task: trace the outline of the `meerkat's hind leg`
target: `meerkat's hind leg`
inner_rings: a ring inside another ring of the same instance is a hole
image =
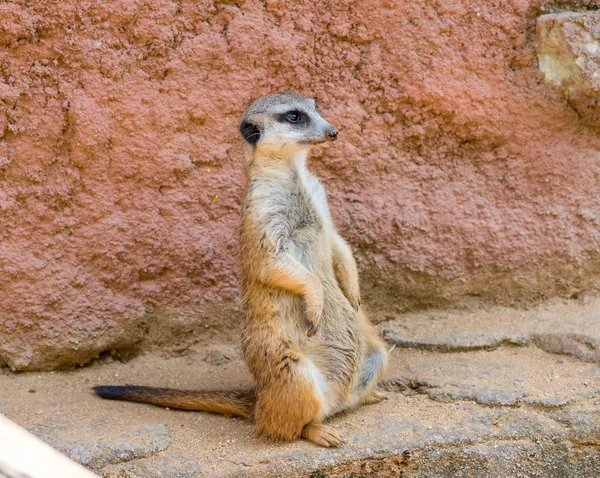
[[[355,388],[354,393],[356,404],[372,404],[377,403],[387,398],[385,394],[376,387],[385,372],[387,364],[387,353],[384,346],[378,341],[372,342],[363,362]]]
[[[336,447],[344,443],[344,442],[341,436],[336,430],[329,426],[319,423],[309,423],[303,427],[301,437],[323,447]]]
[[[365,394],[361,399],[363,405],[368,405],[375,404],[388,399],[387,395],[382,391],[376,387],[371,389],[369,393]]]

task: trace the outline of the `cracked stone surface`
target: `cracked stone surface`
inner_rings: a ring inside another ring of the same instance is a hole
[[[379,325],[379,331],[396,346],[391,353],[389,372],[382,385],[388,392],[389,400],[335,417],[330,422],[344,437],[347,444],[337,449],[322,449],[303,441],[276,445],[254,436],[251,422],[206,413],[169,410],[148,405],[100,400],[89,389],[96,384],[139,384],[185,388],[245,388],[251,383],[246,369],[232,345],[216,340],[198,344],[175,355],[146,354],[124,363],[108,356],[83,369],[16,374],[0,368],[0,411],[66,454],[107,478],[235,476],[259,477],[274,476],[349,477],[353,476],[464,477],[500,476],[545,477],[595,477],[600,466],[600,362],[595,359],[594,345],[600,333],[597,312],[600,299],[586,299],[551,302],[530,310],[470,307],[452,311],[437,310],[406,314]],[[210,363],[204,360],[214,350],[222,351],[231,361]],[[587,355],[567,346],[575,338]],[[538,340],[551,335],[552,341]]]
[[[95,471],[99,471],[107,465],[142,458],[146,458],[160,451],[167,450],[172,440],[168,425],[164,423],[153,423],[134,430],[128,433],[122,433],[117,437],[107,439],[103,437],[103,422],[99,422],[86,424],[85,436],[95,437],[81,442],[81,438],[74,437],[69,440],[62,440],[56,430],[41,430],[37,432],[39,436],[45,439],[71,459]]]
[[[387,390],[405,389],[418,391],[436,400],[444,401],[467,400],[490,406],[503,406],[530,405],[550,408],[559,407],[572,402],[592,397],[600,392],[600,368],[596,365],[550,354],[531,347],[523,348],[507,347],[500,350],[450,353],[441,360],[439,354],[404,350],[393,355],[393,374],[398,374],[405,379],[390,379],[383,383]]]
[[[383,325],[383,336],[387,341],[396,346],[446,352],[470,351],[484,349],[490,350],[505,345],[522,346],[529,345],[538,347],[548,352],[567,355],[591,362],[600,362],[600,299],[585,297],[574,301],[550,301],[527,311],[522,309],[504,308],[500,307],[475,309],[468,313],[460,310],[452,311],[442,311],[434,310],[404,315]]]

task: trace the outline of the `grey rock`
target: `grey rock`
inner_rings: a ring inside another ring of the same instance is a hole
[[[600,446],[600,408],[593,410],[563,410],[555,412],[551,416],[556,420],[568,426],[568,434],[571,441],[584,444]]]
[[[189,457],[181,455],[176,455],[168,457],[162,457],[154,456],[149,459],[131,461],[131,462],[108,466],[103,469],[103,478],[135,478],[139,477],[148,478],[195,478],[201,476],[206,476],[205,471],[206,467],[201,464],[190,464],[191,460]]]
[[[73,460],[93,470],[97,471],[107,465],[117,463],[126,462],[134,459],[148,457],[160,451],[167,449],[171,443],[172,439],[167,425],[162,423],[154,423],[146,426],[132,433],[121,435],[118,441],[90,440],[75,444],[66,442],[56,443],[55,446]]]
[[[553,353],[568,355],[575,357],[579,359],[594,362],[600,362],[600,341],[592,337],[581,334],[532,334],[530,340],[533,344],[546,351]]]
[[[476,390],[469,390],[459,389],[455,390],[433,389],[424,389],[424,392],[432,399],[440,401],[463,400],[471,400],[482,405],[493,406],[514,406],[518,404],[525,395],[524,391],[510,390],[506,391],[502,390],[490,390],[483,388]]]
[[[402,348],[410,348],[430,351],[449,352],[455,352],[485,350],[493,350],[503,346],[521,346],[534,345],[550,353],[568,355],[583,360],[593,362],[600,362],[600,340],[585,334],[559,333],[547,333],[543,334],[532,332],[527,334],[511,335],[494,332],[463,332],[441,335],[437,337],[428,336],[422,337],[410,337],[408,333],[395,328],[386,328],[383,332],[383,338],[389,343]]]
[[[454,352],[478,350],[492,350],[503,345],[525,345],[527,341],[526,337],[508,335],[500,333],[486,333],[470,332],[466,331],[438,337],[429,337],[420,340],[408,337],[398,329],[388,328],[383,330],[383,338],[388,342],[404,348],[415,348],[426,350],[445,352]]]
[[[367,477],[444,478],[487,477],[536,478],[573,478],[596,477],[600,464],[600,454],[588,453],[573,449],[565,443],[556,443],[550,440],[544,441],[518,440],[442,448],[428,447],[420,449],[407,450],[402,454],[379,459],[361,460],[322,470],[318,473],[310,476],[329,477]]]
[[[600,386],[600,372],[596,366],[570,359],[564,360],[534,347],[504,347],[493,351],[483,350],[455,353],[423,352],[400,349],[393,354],[396,358],[394,366],[401,375],[381,381],[381,387],[390,392],[399,392],[405,395],[409,392],[421,394],[440,402],[471,401],[485,406],[498,407],[528,406],[548,410],[554,410],[580,400],[586,400],[595,394],[594,390]]]
[[[214,365],[218,366],[229,362],[232,360],[229,356],[222,352],[218,350],[211,350],[208,354],[204,360],[208,363]]]
[[[523,403],[530,405],[548,409],[559,408],[563,407],[574,401],[574,399],[566,398],[562,397],[556,398],[540,398],[524,397]]]

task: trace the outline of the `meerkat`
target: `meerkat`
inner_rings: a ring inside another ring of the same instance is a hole
[[[174,408],[215,412],[254,419],[258,433],[275,440],[290,441],[301,437],[324,447],[339,446],[343,439],[337,431],[323,423],[326,418],[351,408],[380,401],[386,397],[376,388],[387,366],[387,351],[361,307],[357,267],[350,248],[337,232],[332,220],[323,186],[306,166],[307,154],[312,147],[337,138],[339,132],[319,115],[315,101],[296,93],[286,92],[260,97],[246,111],[239,127],[244,141],[247,184],[240,228],[240,258],[242,274],[242,306],[243,312],[241,350],[247,365],[255,380],[255,390],[238,392],[190,391],[131,386],[98,386],[93,390],[104,398],[136,401]]]

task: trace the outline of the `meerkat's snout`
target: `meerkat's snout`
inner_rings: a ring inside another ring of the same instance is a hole
[[[309,121],[313,124],[309,124],[309,127],[305,129],[304,133],[305,137],[300,139],[298,143],[305,144],[317,145],[327,141],[336,141],[338,134],[338,130],[333,126],[321,117],[316,109],[309,115]]]

